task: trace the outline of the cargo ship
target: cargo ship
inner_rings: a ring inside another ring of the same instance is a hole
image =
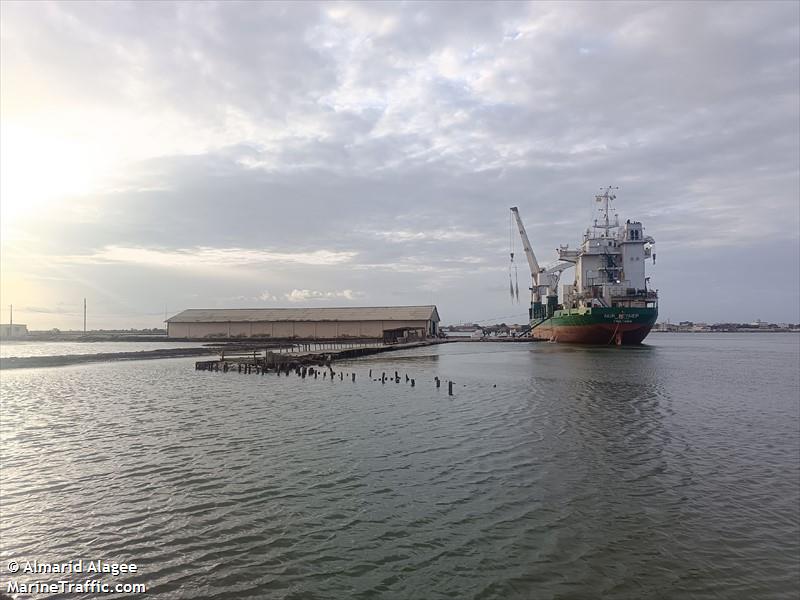
[[[580,247],[571,250],[568,245],[557,248],[558,260],[550,266],[540,267],[531,246],[517,207],[511,208],[512,222],[516,222],[531,272],[531,303],[529,311],[530,324],[525,333],[535,338],[555,342],[608,345],[636,345],[642,342],[656,322],[658,311],[658,292],[651,289],[644,265],[650,258],[655,265],[654,239],[646,235],[641,222],[628,220],[622,225],[613,209],[616,188],[608,187],[595,197],[600,215],[585,232]],[[572,284],[562,286],[559,298],[558,285],[562,272],[574,267],[575,276]]]

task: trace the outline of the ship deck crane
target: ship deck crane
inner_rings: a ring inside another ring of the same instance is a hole
[[[510,209],[516,223],[523,245],[524,252],[531,271],[532,285],[531,289],[533,302],[541,302],[541,298],[539,290],[539,274],[541,269],[534,254],[524,226],[518,211],[518,207],[513,207]]]
[[[547,276],[548,286],[548,294],[557,294],[557,288],[560,278],[562,272],[571,267],[575,266],[574,262],[562,260],[543,269],[541,273],[542,274]]]
[[[531,289],[532,295],[530,314],[530,319],[544,319],[552,316],[557,304],[557,287],[562,272],[568,268],[574,266],[573,262],[563,260],[544,268],[539,265],[534,253],[517,206],[510,209],[515,221],[523,244],[523,249],[531,271],[532,285]],[[547,299],[547,305],[542,304],[542,296],[543,292]]]

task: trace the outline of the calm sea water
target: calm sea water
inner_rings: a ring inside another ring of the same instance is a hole
[[[115,342],[87,342],[65,341],[34,341],[4,340],[0,346],[0,358],[18,357],[79,355],[86,354],[147,351],[174,348],[200,347],[208,344],[208,342],[180,342],[172,341],[138,342],[129,341]]]
[[[333,366],[358,377],[356,381],[194,372],[192,358],[1,372],[0,583],[6,592],[8,560],[66,561],[81,558],[137,563],[140,573],[106,580],[147,584],[147,598],[726,598],[795,598],[800,576],[800,338],[790,334],[655,334],[640,348],[587,348],[548,344],[460,343],[388,354]],[[401,384],[370,381],[367,370],[401,374]],[[446,380],[456,381],[455,396],[447,397]],[[26,576],[17,581],[48,580],[48,576]],[[437,391],[434,375],[446,381]]]

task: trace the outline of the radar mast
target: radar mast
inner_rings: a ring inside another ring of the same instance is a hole
[[[614,229],[619,227],[618,215],[614,212],[614,219],[612,223],[609,215],[612,202],[617,198],[612,192],[619,189],[619,187],[608,186],[607,188],[601,188],[604,192],[595,196],[595,201],[603,205],[598,209],[601,215],[601,222],[595,219],[593,226],[596,229],[604,229],[603,233],[601,237],[605,238],[609,237],[609,230]]]

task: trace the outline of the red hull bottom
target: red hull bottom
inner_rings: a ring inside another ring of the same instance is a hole
[[[550,341],[565,343],[574,343],[598,345],[639,345],[651,331],[652,325],[643,325],[639,323],[621,324],[608,323],[585,325],[553,326],[547,322],[533,329],[531,335],[535,338]]]

